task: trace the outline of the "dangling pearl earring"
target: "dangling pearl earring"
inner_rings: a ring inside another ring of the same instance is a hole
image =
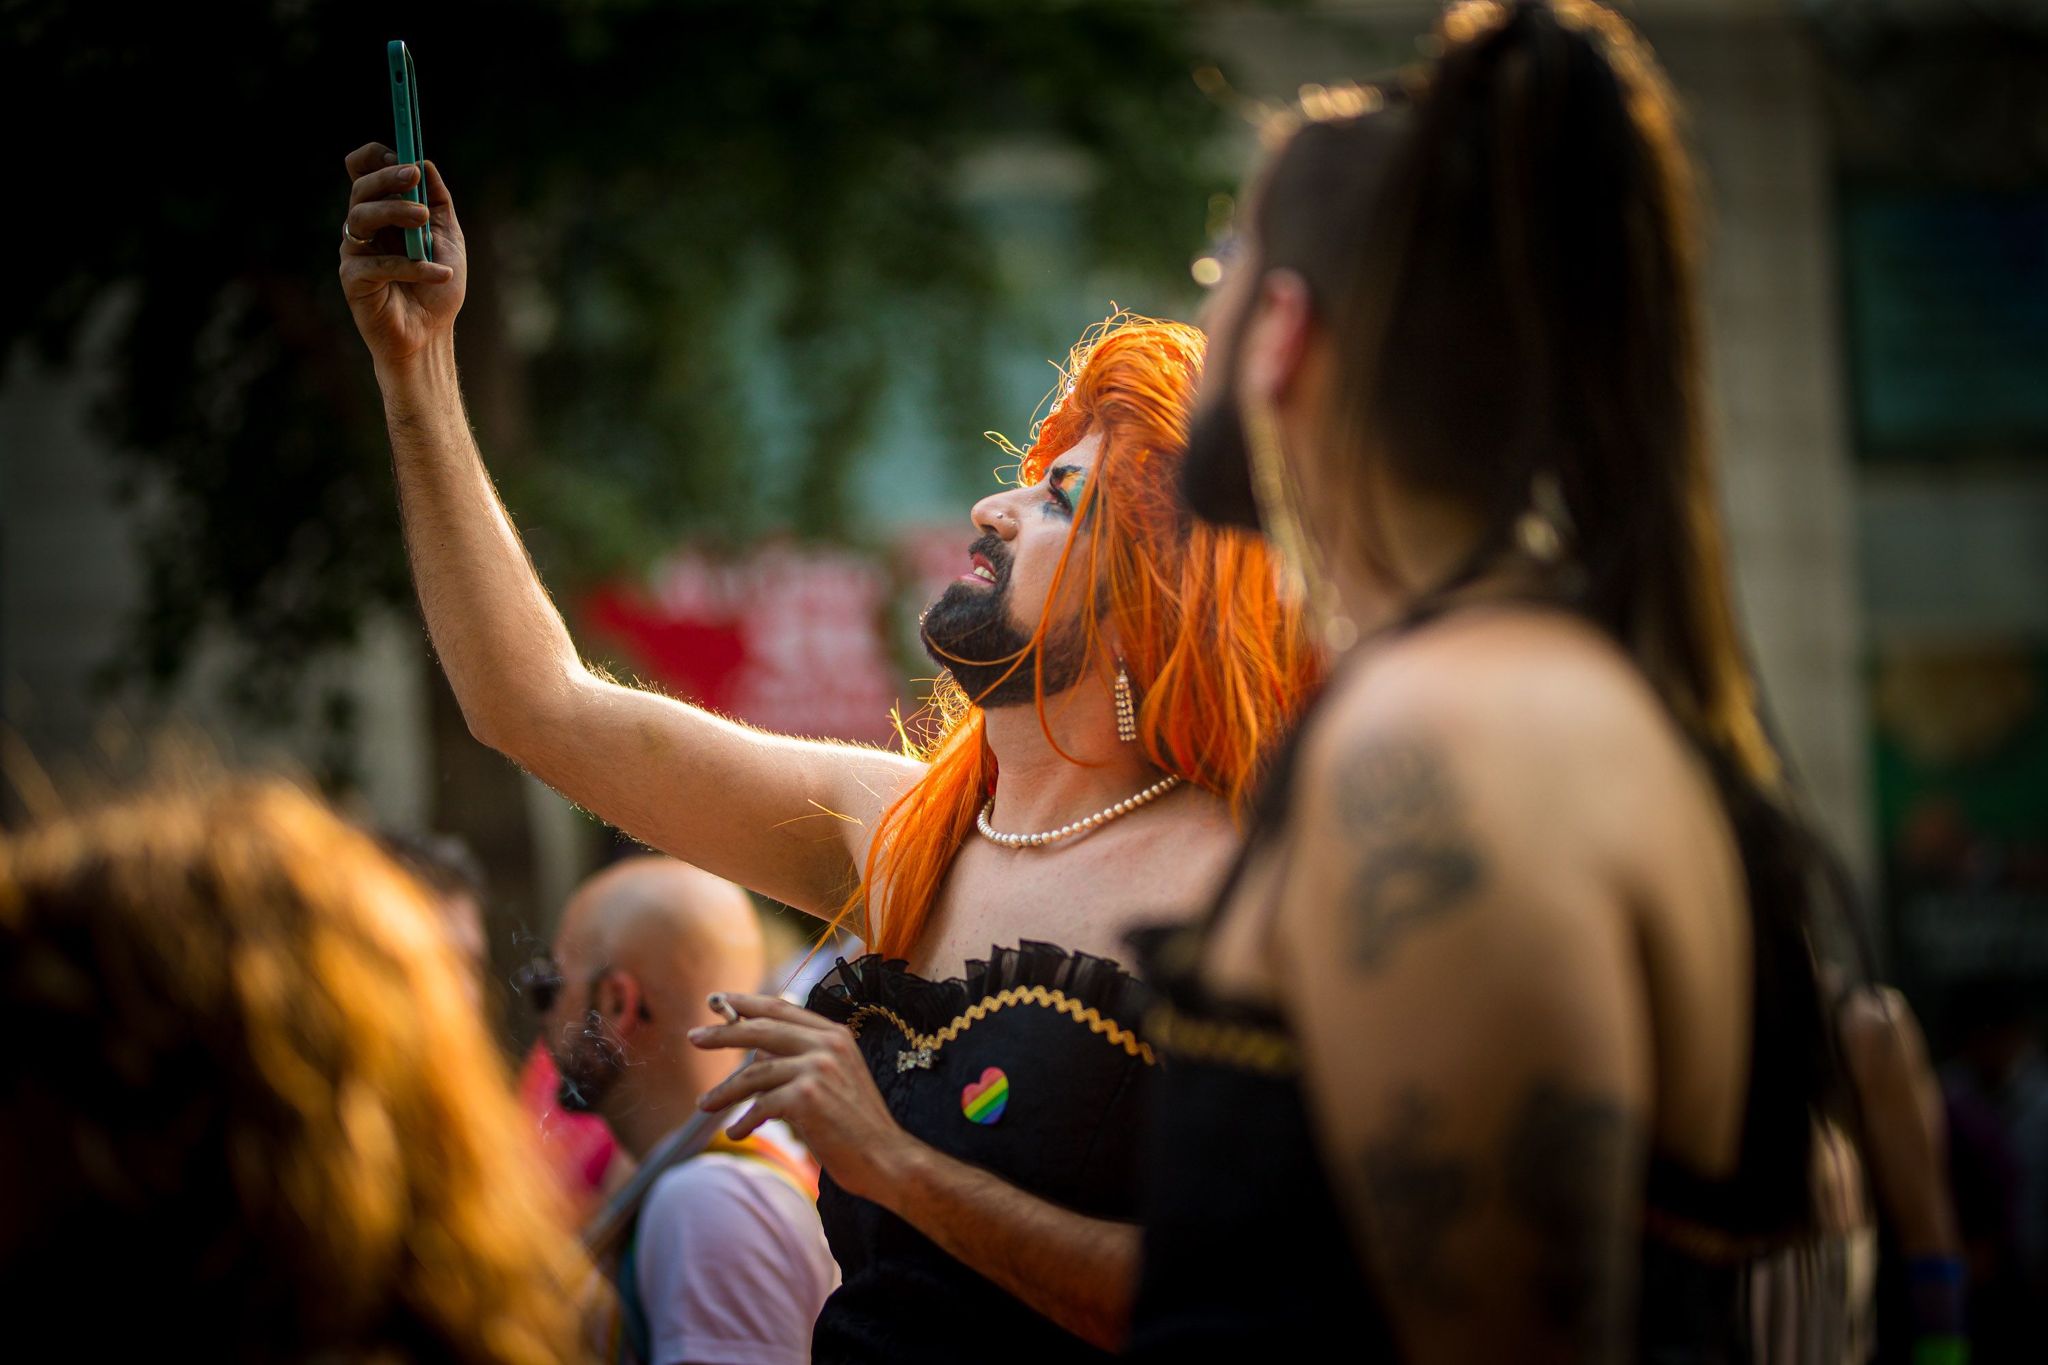
[[[1127,743],[1133,743],[1138,739],[1133,692],[1124,662],[1119,658],[1114,687],[1114,694],[1118,740]]]

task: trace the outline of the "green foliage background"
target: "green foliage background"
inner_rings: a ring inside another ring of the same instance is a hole
[[[8,257],[26,265],[0,294],[0,356],[24,340],[49,363],[69,364],[94,304],[121,300],[100,422],[145,498],[146,597],[125,668],[159,686],[177,680],[203,639],[231,642],[236,701],[277,719],[305,662],[354,637],[367,611],[407,596],[376,386],[331,272],[347,188],[341,156],[367,139],[390,140],[382,45],[404,36],[419,59],[425,147],[447,174],[476,257],[471,297],[458,329],[472,414],[495,472],[557,589],[643,563],[684,536],[740,541],[769,530],[848,537],[853,455],[876,439],[895,381],[913,372],[931,425],[967,436],[1016,413],[991,413],[990,347],[1018,298],[997,267],[993,224],[960,194],[962,165],[980,150],[1019,142],[1076,150],[1094,167],[1071,242],[1073,276],[1183,282],[1210,193],[1228,186],[1206,159],[1219,116],[1191,84],[1198,5],[912,0],[874,6],[809,0],[503,0],[374,14],[358,3],[300,0],[105,9],[57,0],[0,0],[0,77],[18,129],[36,128]]]

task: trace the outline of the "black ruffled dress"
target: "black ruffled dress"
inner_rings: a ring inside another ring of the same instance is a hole
[[[1094,1218],[1137,1220],[1139,1123],[1156,1056],[1138,1032],[1153,999],[1145,986],[1112,961],[1029,941],[970,963],[967,976],[934,982],[875,955],[840,964],[811,992],[808,1008],[853,1030],[891,1113],[910,1134],[946,1155],[973,1164],[1038,1197]],[[818,1207],[844,1282],[826,1302],[813,1334],[813,1360],[821,1362],[1034,1362],[1108,1359],[946,1253],[900,1218],[835,1186],[824,1178]]]

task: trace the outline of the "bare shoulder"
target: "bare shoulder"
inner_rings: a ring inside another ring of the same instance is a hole
[[[1419,940],[1436,944],[1440,969],[1455,975],[1515,944],[1515,952],[1568,954],[1553,964],[1562,973],[1596,962],[1612,965],[1617,944],[1649,915],[1662,924],[1668,908],[1735,894],[1732,847],[1709,780],[1655,694],[1629,660],[1601,633],[1559,614],[1501,613],[1443,622],[1350,667],[1304,741],[1292,792],[1295,889],[1286,902],[1327,907],[1318,940],[1341,933],[1357,968],[1371,973],[1407,955]]]
[[[1304,750],[1297,792],[1328,799],[1352,784],[1359,766],[1382,768],[1397,759],[1413,770],[1422,756],[1482,808],[1527,814],[1536,801],[1553,817],[1575,808],[1623,811],[1674,781],[1689,782],[1689,757],[1674,722],[1640,671],[1604,633],[1561,612],[1481,613],[1453,619],[1395,642],[1340,680]]]
[[[1601,732],[1662,720],[1662,709],[1644,677],[1609,637],[1590,625],[1558,612],[1519,612],[1454,619],[1389,643],[1340,682],[1327,707],[1331,733],[1341,736],[1360,725],[1416,725],[1484,736],[1490,749],[1505,740],[1508,753],[1557,739],[1582,741]]]

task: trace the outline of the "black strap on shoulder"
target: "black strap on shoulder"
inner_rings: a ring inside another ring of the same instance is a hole
[[[1531,591],[1467,598],[1458,595],[1500,561],[1500,548],[1489,538],[1433,588],[1415,597],[1396,619],[1356,643],[1338,659],[1322,685],[1274,753],[1254,803],[1243,842],[1217,894],[1199,924],[1204,938],[1219,924],[1236,891],[1254,854],[1284,825],[1291,807],[1294,773],[1304,739],[1323,704],[1342,677],[1389,640],[1421,628],[1464,607],[1520,603],[1570,607],[1569,599],[1557,592]]]

